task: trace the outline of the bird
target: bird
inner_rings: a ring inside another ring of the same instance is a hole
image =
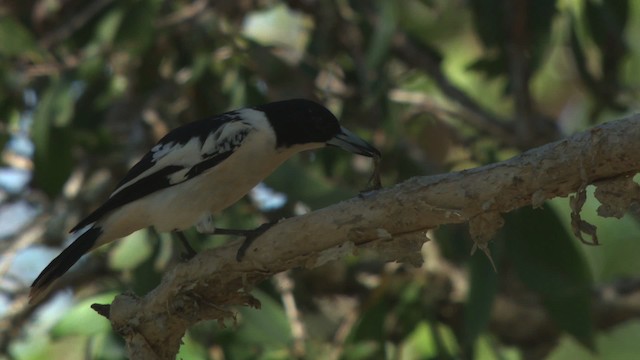
[[[154,145],[126,174],[105,202],[70,230],[70,245],[48,264],[31,285],[29,297],[31,303],[40,302],[47,295],[55,281],[65,274],[82,256],[96,248],[147,227],[152,227],[161,232],[179,232],[195,226],[199,232],[217,234],[212,217],[239,200],[290,157],[299,152],[331,146],[343,149],[351,153],[378,159],[382,156],[376,148],[341,125],[332,112],[322,105],[308,99],[290,99],[240,109],[188,123],[169,132]],[[238,262],[252,240],[248,236],[238,252]],[[266,229],[263,225],[253,235],[258,235]],[[242,233],[242,230],[228,230],[230,234]]]

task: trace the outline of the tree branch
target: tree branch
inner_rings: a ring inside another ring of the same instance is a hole
[[[582,191],[586,185],[608,180],[627,186],[632,179],[629,175],[640,171],[640,116],[636,115],[596,127],[563,140],[537,148],[506,161],[474,169],[428,177],[417,177],[392,187],[360,196],[312,213],[280,222],[255,241],[242,262],[236,262],[234,257],[240,242],[202,252],[188,262],[179,264],[167,272],[159,286],[143,298],[128,293],[116,297],[108,313],[114,329],[126,339],[130,358],[140,359],[173,359],[178,351],[183,335],[188,327],[202,320],[216,319],[221,321],[234,315],[227,309],[239,305],[259,307],[259,303],[250,295],[251,286],[279,272],[296,267],[313,267],[341,257],[360,247],[376,247],[385,259],[415,262],[420,260],[419,248],[427,240],[424,231],[444,224],[474,222],[474,239],[487,239],[497,230],[502,220],[499,215],[527,205],[539,206],[547,199]],[[619,202],[626,194],[620,191],[617,197],[603,200],[610,206],[631,206],[630,200]]]
[[[420,69],[430,76],[436,83],[442,92],[448,97],[459,104],[468,114],[463,119],[479,131],[486,133],[508,144],[512,144],[514,130],[507,119],[503,119],[492,113],[477,103],[468,95],[449,80],[441,69],[441,61],[434,51],[420,45],[411,39],[405,34],[399,33],[394,38],[392,45],[392,50],[395,56],[413,68]]]

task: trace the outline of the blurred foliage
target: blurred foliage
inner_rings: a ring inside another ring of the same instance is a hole
[[[251,0],[241,1],[177,0],[5,0],[0,3],[0,124],[4,169],[24,169],[33,173],[30,184],[16,194],[2,193],[0,208],[27,198],[46,220],[42,242],[59,250],[66,230],[103,200],[126,170],[170,128],[231,109],[292,97],[312,98],[327,105],[346,126],[372,141],[384,154],[382,174],[386,186],[415,176],[459,170],[501,160],[600,122],[634,112],[640,83],[640,3],[628,1],[566,0],[373,0]],[[434,232],[424,249],[425,265],[418,269],[381,262],[369,252],[313,270],[289,271],[299,319],[292,319],[283,299],[286,291],[269,281],[255,290],[263,309],[237,309],[237,319],[226,324],[200,323],[186,335],[179,359],[445,359],[449,358],[514,359],[634,359],[640,349],[638,302],[619,309],[599,296],[607,289],[624,289],[620,296],[640,292],[636,217],[608,221],[595,216],[598,203],[590,197],[582,213],[596,227],[605,246],[588,249],[571,236],[568,200],[555,199],[541,209],[522,209],[506,217],[506,226],[491,245],[498,273],[481,253],[468,256],[472,245],[465,226],[449,226]],[[41,245],[17,240],[20,233],[0,243],[3,255],[0,307],[0,359],[119,359],[125,356],[124,344],[88,304],[108,301],[116,293],[129,289],[142,294],[152,289],[180,252],[170,235],[142,230],[90,256],[67,281],[76,296],[64,292],[37,310],[23,307],[29,279],[14,287],[6,262],[17,252]],[[288,199],[283,207],[265,208],[254,197],[241,201],[215,220],[222,227],[250,228],[268,220],[302,213],[354,196],[364,187],[372,166],[368,160],[328,149],[292,158],[265,182]],[[224,242],[189,232],[188,237],[204,249]],[[33,155],[11,141],[22,135],[36,148]],[[46,263],[32,260],[31,279]]]

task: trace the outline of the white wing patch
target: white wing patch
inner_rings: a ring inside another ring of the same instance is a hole
[[[214,154],[222,153],[230,151],[241,142],[246,134],[251,128],[251,126],[241,121],[237,121],[235,122],[231,122],[221,127],[212,134],[208,136],[202,146],[200,155],[203,157],[210,156]]]
[[[150,151],[152,154],[152,158],[154,162],[163,157],[172,150],[175,144],[175,142],[167,142],[169,143],[159,144],[155,145]]]
[[[152,175],[158,171],[168,166],[179,166],[190,167],[201,161],[201,156],[200,152],[201,144],[200,138],[196,134],[188,142],[183,144],[172,142],[162,144],[158,144],[151,149],[152,157],[154,164],[134,178],[124,183],[109,196],[112,197],[123,189],[135,183],[141,179]]]
[[[149,169],[151,173],[155,172],[167,166],[171,166],[175,165],[182,166],[192,166],[201,161],[200,151],[201,145],[201,139],[196,135],[187,142],[183,144],[177,143],[166,149],[164,148],[159,149],[159,153],[154,155],[155,164]]]
[[[181,166],[185,168],[169,175],[169,181],[172,185],[177,184],[188,179],[187,175],[192,167],[207,159],[214,155],[233,151],[241,144],[248,134],[253,128],[251,122],[239,121],[232,121],[223,125],[214,132],[208,135],[205,139],[203,144],[201,134],[196,134],[186,143],[171,142],[155,145],[151,150],[153,165],[134,178],[123,184],[110,195],[113,196],[125,188],[135,183],[141,179],[151,176],[160,170],[169,166]]]
[[[190,170],[190,168],[188,168],[175,172],[170,175],[169,176],[169,183],[172,185],[178,184],[182,182],[187,178],[187,174]]]

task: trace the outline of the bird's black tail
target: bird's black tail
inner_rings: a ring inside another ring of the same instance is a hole
[[[35,280],[31,286],[29,297],[29,303],[37,303],[47,294],[47,290],[52,284],[56,280],[69,270],[69,268],[73,265],[86,253],[95,245],[97,240],[103,231],[100,227],[92,227],[79,236],[73,243],[63,250],[61,254],[51,261]]]

